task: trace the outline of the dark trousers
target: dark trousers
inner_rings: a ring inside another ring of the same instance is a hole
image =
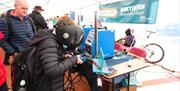
[[[0,87],[0,91],[8,91],[8,88],[6,83],[5,83]]]
[[[84,76],[87,80],[90,86],[91,90],[92,91],[99,91],[98,87],[97,86],[97,77],[96,73],[93,73],[92,66],[92,65],[91,61],[86,60],[83,64],[81,64],[76,67],[76,71],[80,73],[80,75]]]

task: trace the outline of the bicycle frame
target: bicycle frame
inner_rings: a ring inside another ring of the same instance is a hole
[[[145,59],[147,62],[152,63],[157,63],[161,61],[162,61],[163,57],[164,59],[164,53],[165,55],[164,50],[159,44],[153,42],[149,42],[148,39],[149,39],[151,34],[156,32],[152,31],[146,31],[146,33],[148,33],[144,40],[144,42],[147,42],[145,44],[140,46],[140,48],[142,48],[146,51],[147,55]]]
[[[144,48],[144,46],[150,43],[151,43],[149,39],[150,39],[150,35],[153,34],[157,33],[153,31],[147,31],[144,33],[147,33],[145,37],[143,39],[143,43],[141,43],[140,48]]]

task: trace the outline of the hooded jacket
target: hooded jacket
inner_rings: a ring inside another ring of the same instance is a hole
[[[63,56],[64,52],[62,47],[61,46],[63,45],[59,45],[56,39],[55,35],[52,34],[52,33],[45,31],[37,31],[39,32],[35,35],[30,44],[31,46],[36,45],[37,45],[37,51],[35,55],[36,55],[38,60],[36,61],[35,66],[35,79],[37,83],[36,87],[37,91],[64,91],[64,72],[71,69],[76,63],[77,59],[77,56],[73,56],[65,59]]]

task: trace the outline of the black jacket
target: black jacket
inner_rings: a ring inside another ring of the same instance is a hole
[[[36,30],[49,28],[47,26],[47,24],[44,18],[40,13],[36,11],[32,11],[32,13],[28,15],[31,17],[35,24],[36,28]]]
[[[35,78],[37,85],[36,84],[37,91],[64,91],[64,72],[70,69],[75,65],[77,60],[77,56],[74,56],[70,58],[66,59],[63,58],[64,51],[62,49],[57,42],[53,34],[49,32],[43,31],[38,31],[37,35],[32,39],[32,41],[31,45],[38,45],[37,52],[37,58],[38,60],[35,65]]]

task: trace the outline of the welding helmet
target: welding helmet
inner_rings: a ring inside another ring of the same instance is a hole
[[[84,38],[84,34],[83,30],[76,25],[75,24],[71,25],[69,25],[64,22],[65,23],[57,23],[54,27],[56,28],[56,32],[57,40],[61,45],[62,43],[64,47],[65,46],[67,50],[73,50],[82,43]]]

